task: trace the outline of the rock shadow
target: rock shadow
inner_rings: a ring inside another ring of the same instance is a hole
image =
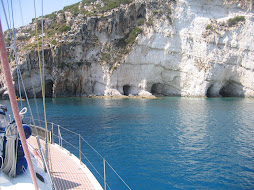
[[[220,89],[219,94],[221,97],[244,97],[244,93],[243,86],[233,81],[230,81],[228,82]]]

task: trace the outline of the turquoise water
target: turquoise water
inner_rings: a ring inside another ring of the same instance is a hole
[[[52,121],[81,134],[114,168],[132,189],[144,190],[173,189],[254,189],[254,99],[232,98],[187,98],[172,97],[156,100],[134,99],[102,99],[68,98],[46,99],[48,121]],[[82,149],[101,175],[103,175],[102,161],[87,145],[82,145]],[[111,171],[107,166],[107,180],[111,189],[127,189],[123,184]],[[84,158],[83,160],[102,184],[104,182]],[[67,135],[67,139],[77,145],[77,138],[69,134],[62,134]],[[36,111],[33,100],[31,101],[32,108]],[[6,101],[0,101],[0,103],[9,103]],[[78,151],[73,150],[77,156]],[[64,141],[64,145],[69,146]]]

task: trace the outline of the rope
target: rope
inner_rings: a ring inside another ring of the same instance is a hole
[[[2,169],[3,165],[3,158],[4,157],[0,156],[1,161],[1,165],[0,170]]]
[[[13,177],[12,178],[16,176],[16,164],[17,160],[15,148],[15,141],[17,141],[17,128],[15,124],[11,124],[6,127],[6,139],[7,139],[5,155],[4,163],[2,169],[3,172],[6,173],[9,177]]]
[[[36,28],[37,46],[38,57],[39,61],[40,77],[42,93],[43,103],[44,117],[46,133],[46,145],[47,145],[46,149],[47,149],[49,153],[49,157],[50,159],[50,148],[48,144],[49,140],[49,136],[47,123],[46,110],[45,99],[45,95],[44,80],[44,68],[42,73],[42,68],[40,54],[39,44],[38,29],[38,24],[36,14],[36,7],[35,0],[34,1],[34,10],[35,16]],[[43,50],[42,53],[43,67],[44,67],[44,52]],[[43,27],[43,6],[42,8],[42,29]],[[51,158],[50,160],[49,158],[50,168],[51,171],[52,169]],[[43,0],[42,1],[42,7],[43,5]],[[42,40],[43,38],[43,33],[42,34]],[[42,45],[42,51],[43,49],[43,47]],[[43,28],[42,31],[43,32]],[[42,44],[43,45],[43,41]],[[46,162],[45,164],[47,164]]]
[[[28,106],[32,120],[32,124],[33,122],[35,125],[34,119],[31,108],[28,97],[26,91],[22,76],[22,75],[19,68],[18,69],[18,64],[17,64],[18,80],[20,76],[21,81],[22,85],[22,86],[24,90],[25,95]],[[38,137],[38,134],[37,127],[35,127],[35,130],[37,142],[39,147],[41,147]],[[37,100],[34,102],[36,103],[37,113],[38,115],[38,111]],[[43,153],[40,151],[41,157]],[[13,50],[16,52],[16,48]],[[20,88],[20,82],[19,84],[19,90]],[[9,36],[10,34],[10,29],[9,31]],[[21,107],[22,105],[22,100],[21,102]],[[34,91],[34,87],[33,85],[33,89]],[[18,91],[21,92],[21,90]],[[15,46],[16,47],[16,43]],[[16,55],[15,57],[17,57]],[[21,98],[21,95],[20,96]]]

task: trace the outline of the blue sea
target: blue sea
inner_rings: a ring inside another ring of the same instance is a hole
[[[145,190],[192,189],[254,189],[254,99],[242,98],[196,98],[164,97],[156,100],[140,99],[100,99],[78,98],[62,98],[46,99],[47,120],[53,122],[82,135],[86,141],[100,153],[130,187],[132,189]],[[94,174],[103,187],[103,160],[89,146],[82,142],[82,150],[90,163],[82,156],[82,160]],[[108,186],[113,190],[128,189],[107,164],[106,169]],[[63,146],[71,150],[78,156],[78,151],[67,143],[70,142],[78,147],[78,137],[70,132],[61,130],[63,137],[67,141],[63,141]],[[30,103],[36,119],[38,115],[43,120],[42,100],[37,98],[39,114],[36,113],[35,100],[31,99]],[[0,103],[9,105],[8,101],[1,100]],[[23,106],[27,104],[23,101]],[[54,142],[58,142],[57,137]]]

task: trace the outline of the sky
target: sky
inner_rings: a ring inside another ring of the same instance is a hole
[[[51,13],[62,9],[66,6],[82,1],[80,0],[4,0],[0,0],[0,18],[2,25],[3,31],[7,30],[8,29],[5,16],[3,9],[3,3],[7,15],[8,21],[10,28],[13,28],[13,23],[10,24],[9,18],[12,18],[11,5],[11,1],[13,6],[14,27],[17,28],[24,25],[28,24],[32,22],[32,18],[36,18],[35,17],[34,1],[35,1],[36,7],[36,16],[38,17],[42,15],[42,1],[43,1],[43,15],[46,15]],[[9,2],[9,7],[10,13],[8,10],[8,4]]]

